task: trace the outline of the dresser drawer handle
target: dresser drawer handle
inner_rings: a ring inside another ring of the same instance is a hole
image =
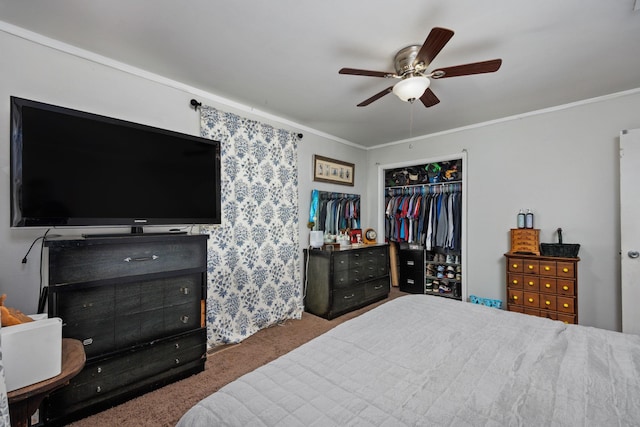
[[[564,303],[563,306],[565,308],[569,308],[569,304],[568,303]]]
[[[378,290],[384,287],[382,286],[384,285],[377,285],[379,286],[375,286],[374,289],[374,290]]]
[[[408,260],[407,263],[408,266],[414,266],[415,264],[413,260]]]
[[[183,315],[182,317],[181,315],[180,321],[185,324],[188,323],[189,320],[189,316],[185,315]]]
[[[97,386],[96,391],[98,393],[102,392],[101,391],[101,387],[99,386]]]
[[[565,285],[561,288],[565,291],[568,291],[569,289],[570,288],[566,285]]]
[[[528,282],[529,287],[530,286],[534,286],[534,282],[533,281],[529,281],[531,282]]]
[[[343,299],[350,299],[356,296],[354,295],[356,294],[352,294],[348,296],[344,296]]]
[[[514,284],[518,284],[518,280],[515,280],[515,279],[511,282]]]
[[[551,287],[550,283],[546,283],[545,286],[546,288],[550,288]]]
[[[532,265],[528,265],[528,269],[533,270],[534,268],[534,266]]]
[[[534,301],[534,298],[530,298],[527,300],[531,303],[535,302]]]
[[[128,262],[127,263],[131,262],[135,262],[150,261],[159,259],[159,256],[157,255],[153,255],[149,257],[140,257],[136,258],[128,257],[124,259],[124,262]]]
[[[569,269],[565,267],[564,269],[563,267],[563,272],[566,273],[570,272],[569,271]]]
[[[177,365],[180,364],[180,361],[177,357],[175,360],[175,364]]]
[[[87,338],[82,341],[83,345],[83,346],[87,346],[92,344],[93,343],[93,339],[91,338]]]
[[[546,300],[545,303],[546,305],[550,305],[552,303],[548,300]]]
[[[514,295],[513,298],[513,300],[518,300],[518,296],[516,295]]]
[[[180,344],[179,343],[175,343],[175,349],[179,349],[180,348]]]
[[[189,293],[190,292],[188,287],[181,287],[180,289],[180,293],[182,293],[184,295],[188,295]]]
[[[550,271],[551,268],[549,266],[545,266],[544,269],[546,271]]]
[[[96,371],[98,372],[96,373],[102,373],[102,369],[101,367],[97,367]]]
[[[515,262],[512,266],[512,268],[517,269],[518,268],[518,264],[516,263]]]

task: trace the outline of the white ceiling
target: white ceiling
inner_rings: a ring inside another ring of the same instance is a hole
[[[97,1],[75,0],[37,1],[0,0],[0,20],[5,22],[191,86],[253,109],[361,146],[373,146],[629,90],[640,88],[640,11],[634,11],[635,0],[406,0],[402,2],[375,0],[246,0],[242,1],[200,0],[121,0]],[[393,57],[398,50],[410,44],[422,44],[432,27],[437,26],[453,29],[456,33],[429,67],[433,69],[502,57],[502,68],[495,73],[434,80],[430,87],[442,102],[428,109],[419,102],[408,104],[390,94],[364,108],[355,105],[396,82],[378,78],[337,74],[344,67],[393,72]]]

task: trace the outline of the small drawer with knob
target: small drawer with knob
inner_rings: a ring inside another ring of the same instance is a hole
[[[575,301],[573,298],[557,296],[557,309],[559,312],[573,314],[575,313]]]
[[[526,259],[528,260],[523,260],[523,270],[524,274],[539,274],[540,263],[536,260],[530,260]]]
[[[524,271],[523,266],[523,260],[518,258],[509,258],[508,263],[508,271],[517,273],[521,273]]]
[[[334,256],[334,271],[345,271],[349,269],[350,267],[350,258],[349,253],[345,252],[341,252],[343,253],[336,253]]]
[[[547,310],[556,311],[557,309],[557,299],[556,295],[542,294],[540,294],[539,307],[539,308],[543,310]]]
[[[575,272],[574,263],[566,262],[558,262],[557,265],[557,275],[558,277],[569,278],[574,278],[575,276]]]
[[[523,289],[524,277],[522,274],[515,274],[509,273],[508,276],[508,286],[509,288],[518,289]]]
[[[540,280],[540,286],[539,288],[541,292],[550,293],[556,293],[557,282],[556,278],[545,277],[541,277]]]
[[[558,282],[557,291],[558,295],[567,296],[575,296],[575,283],[573,280],[559,279],[558,278]]]
[[[539,273],[540,275],[549,276],[556,276],[556,272],[557,266],[555,261],[543,260],[541,261],[540,262]]]
[[[529,307],[538,308],[539,306],[540,295],[538,293],[532,292],[525,292],[527,291],[523,292],[523,303],[525,307]]]
[[[537,276],[524,275],[523,278],[523,287],[525,291],[531,291],[538,292],[540,287],[540,278]]]
[[[509,302],[510,304],[519,305],[523,305],[523,291],[519,290],[513,290],[509,289],[508,294]]]

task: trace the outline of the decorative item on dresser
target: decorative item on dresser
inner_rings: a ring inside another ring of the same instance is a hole
[[[201,310],[206,299],[207,235],[151,235],[47,240],[49,271],[49,316],[63,318],[62,335],[66,338],[75,338],[83,343],[87,358],[85,367],[67,386],[52,393],[43,403],[42,411],[46,425],[61,425],[203,370],[206,356],[206,331]]]
[[[540,255],[540,241],[539,237],[540,233],[540,229],[531,229],[523,228],[521,229],[511,229],[510,233],[511,237],[511,253],[525,253],[533,255]]]
[[[550,257],[510,253],[506,253],[506,266],[508,310],[562,321],[566,323],[578,324],[578,266],[579,258]]]
[[[331,319],[387,297],[390,291],[389,264],[389,250],[387,244],[370,245],[331,250],[305,250],[305,262],[307,266],[305,274],[306,289],[305,302],[305,310],[320,317]]]

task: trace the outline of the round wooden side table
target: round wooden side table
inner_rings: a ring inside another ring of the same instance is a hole
[[[70,380],[82,370],[85,364],[86,358],[83,345],[79,340],[67,338],[62,338],[62,346],[61,373],[54,377],[7,393],[12,426],[17,427],[27,427],[30,423],[30,417],[38,408],[45,397],[54,390],[68,384]]]

